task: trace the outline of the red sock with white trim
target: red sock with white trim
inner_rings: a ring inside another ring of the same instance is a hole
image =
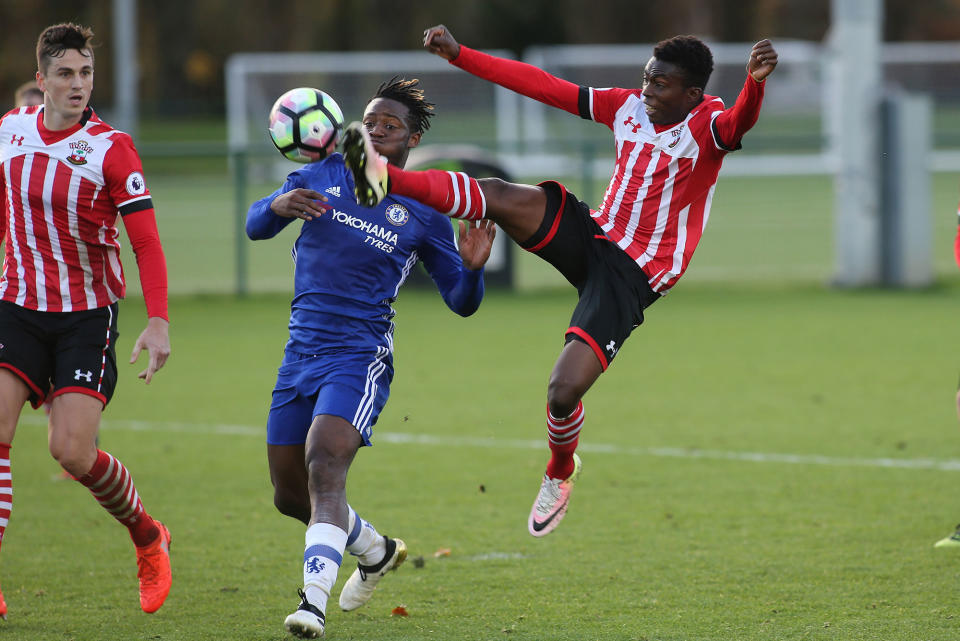
[[[154,521],[145,511],[130,474],[123,464],[111,455],[98,449],[96,461],[90,471],[76,480],[90,490],[96,500],[117,520],[128,528],[132,540],[139,548],[154,542],[159,535],[159,529]]]
[[[450,217],[471,220],[478,220],[484,217],[486,210],[486,204],[483,192],[477,180],[468,176],[464,173],[432,169],[420,171],[406,171],[391,164],[388,168],[389,178],[389,190],[390,194],[406,196],[425,204]]]
[[[3,537],[8,523],[12,508],[12,481],[10,461],[10,444],[0,443],[0,544],[2,544]]]
[[[546,475],[551,478],[558,479],[567,479],[573,472],[575,466],[573,456],[578,444],[579,435],[584,419],[584,408],[581,400],[576,408],[568,417],[559,419],[551,414],[548,406],[547,413],[547,420],[548,442],[552,455],[546,470]]]

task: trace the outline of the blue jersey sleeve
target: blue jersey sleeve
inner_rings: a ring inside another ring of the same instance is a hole
[[[270,206],[274,199],[280,195],[302,186],[302,181],[299,172],[294,172],[289,175],[282,187],[265,198],[255,201],[248,210],[245,229],[248,236],[251,240],[269,239],[275,236],[295,219],[278,216],[271,210]]]
[[[435,283],[446,305],[453,311],[462,316],[469,316],[478,309],[484,294],[483,269],[472,271],[465,267],[454,243],[453,230],[448,218],[436,214],[430,217],[430,230],[418,252],[427,271]]]

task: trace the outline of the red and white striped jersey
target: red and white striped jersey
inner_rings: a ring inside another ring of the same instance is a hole
[[[152,210],[152,201],[143,176],[141,162],[130,137],[100,120],[89,108],[80,123],[64,131],[49,131],[43,125],[43,106],[14,109],[0,119],[0,183],[6,246],[0,298],[32,310],[57,312],[87,310],[111,304],[125,295],[125,282],[119,255],[117,216],[148,210]],[[165,269],[163,265],[163,306],[165,315]]]
[[[625,251],[641,266],[653,290],[663,294],[673,286],[686,269],[706,224],[721,162],[726,153],[740,147],[740,139],[757,121],[765,87],[748,76],[735,104],[728,110],[716,96],[706,95],[682,122],[664,126],[652,125],[646,114],[640,89],[593,88],[576,85],[526,63],[494,57],[461,45],[459,56],[450,62],[464,70],[546,104],[606,125],[614,132],[616,147],[616,167],[601,205],[592,215],[610,239]]]
[[[724,111],[723,100],[707,94],[682,122],[664,126],[655,125],[649,121],[639,90],[589,88],[589,114],[592,119],[610,127],[615,136],[616,152],[615,170],[600,207],[591,214],[610,239],[630,255],[645,272],[654,291],[665,293],[684,273],[706,226],[718,175],[724,155],[738,147],[741,133],[734,138],[720,137],[715,121]],[[726,146],[724,139],[736,141],[737,146],[733,148]],[[748,78],[747,90],[758,84]]]

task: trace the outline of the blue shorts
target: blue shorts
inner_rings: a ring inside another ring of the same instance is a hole
[[[309,355],[286,351],[278,373],[267,423],[267,443],[271,445],[303,445],[314,418],[319,415],[334,415],[347,420],[359,431],[365,445],[370,445],[371,429],[376,422],[387,400],[393,375],[392,355],[386,347],[379,347],[373,352],[348,352],[332,355]]]

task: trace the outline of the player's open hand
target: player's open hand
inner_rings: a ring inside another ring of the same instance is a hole
[[[269,206],[276,215],[286,218],[298,218],[309,221],[319,217],[324,213],[324,209],[318,201],[325,202],[329,199],[323,194],[310,189],[297,188],[276,197]]]
[[[424,32],[423,47],[429,52],[440,56],[449,61],[456,59],[459,55],[460,51],[460,45],[454,38],[448,29],[443,24],[426,29]]]
[[[747,66],[747,71],[757,82],[761,82],[771,73],[772,73],[778,62],[778,55],[769,39],[764,39],[753,46]]]
[[[134,346],[130,361],[131,365],[137,361],[142,350],[147,349],[149,358],[147,368],[138,374],[138,378],[143,379],[149,385],[155,372],[163,366],[169,357],[171,350],[169,336],[169,322],[159,317],[150,317],[147,326],[139,336]]]
[[[492,221],[485,219],[480,221],[458,221],[459,233],[459,251],[465,266],[473,272],[482,268],[489,258],[496,233],[496,226]]]

